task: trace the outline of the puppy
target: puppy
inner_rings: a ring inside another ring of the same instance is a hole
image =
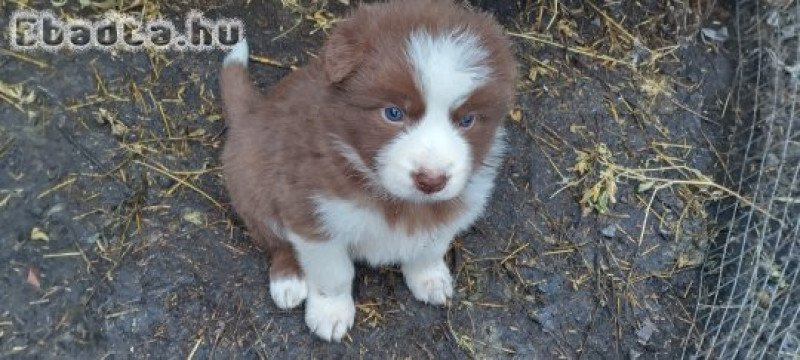
[[[246,42],[238,43],[225,58],[221,74],[221,91],[228,132],[222,160],[226,182],[233,206],[246,225],[253,240],[269,253],[270,294],[278,308],[293,308],[305,301],[305,321],[312,332],[323,339],[339,341],[354,323],[355,307],[351,292],[355,259],[374,265],[399,264],[408,287],[416,299],[431,304],[444,304],[453,293],[452,279],[443,257],[455,235],[468,228],[483,211],[491,192],[503,149],[501,122],[514,97],[516,65],[503,29],[487,14],[472,12],[449,1],[409,0],[359,6],[349,19],[335,26],[316,59],[285,77],[264,96],[252,85],[247,72],[248,51]]]

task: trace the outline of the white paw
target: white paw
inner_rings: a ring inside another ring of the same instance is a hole
[[[453,292],[452,278],[444,262],[439,262],[431,266],[425,267],[403,266],[403,272],[406,283],[416,299],[430,304],[439,305],[443,304],[452,296]]]
[[[340,341],[341,339],[353,325],[355,316],[355,306],[352,298],[349,294],[333,297],[327,297],[317,294],[310,294],[307,300],[305,317],[306,323],[312,332],[321,338],[327,341]]]
[[[270,294],[275,304],[282,309],[288,309],[296,307],[305,300],[308,294],[307,285],[305,279],[301,279],[296,277],[291,277],[287,278],[278,278],[270,282]]]

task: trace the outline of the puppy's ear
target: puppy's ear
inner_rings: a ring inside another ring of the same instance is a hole
[[[323,46],[321,52],[321,58],[324,70],[331,84],[340,82],[349,76],[363,60],[365,49],[355,25],[350,19],[341,23],[336,26]]]

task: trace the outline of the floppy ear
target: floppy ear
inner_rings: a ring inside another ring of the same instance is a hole
[[[336,26],[323,46],[321,52],[322,65],[330,83],[336,83],[340,82],[353,72],[358,65],[362,62],[364,54],[364,45],[361,41],[360,37],[351,21],[344,21]]]

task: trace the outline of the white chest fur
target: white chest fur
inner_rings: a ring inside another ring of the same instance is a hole
[[[376,265],[403,262],[416,257],[421,253],[441,250],[447,246],[456,232],[460,230],[454,227],[456,221],[446,224],[442,224],[433,228],[410,233],[402,226],[392,226],[386,221],[381,213],[346,200],[317,198],[319,216],[323,220],[325,232],[331,237],[331,241],[346,245],[353,259],[365,260],[371,264]]]
[[[322,197],[316,197],[317,214],[322,224],[324,232],[330,237],[330,241],[347,246],[352,258],[366,261],[373,265],[401,263],[428,253],[443,253],[458,232],[466,230],[484,210],[488,198],[492,191],[495,174],[495,168],[487,166],[473,176],[465,188],[463,198],[465,207],[463,211],[451,220],[428,229],[409,233],[403,225],[390,225],[380,212],[348,200]]]

